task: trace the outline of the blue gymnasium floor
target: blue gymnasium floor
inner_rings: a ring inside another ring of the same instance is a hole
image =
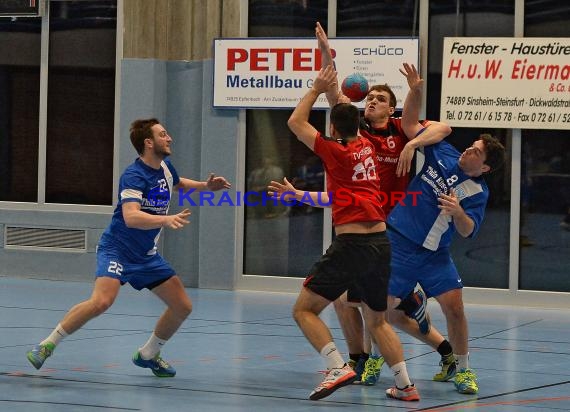
[[[133,350],[145,342],[163,308],[162,303],[149,292],[138,293],[126,286],[108,313],[94,320],[62,343],[39,372],[26,361],[25,352],[50,332],[68,308],[89,296],[92,285],[88,283],[2,278],[0,282],[0,411],[179,411],[183,410],[206,411],[390,411],[406,410],[429,411],[570,411],[570,319],[568,311],[467,305],[471,331],[471,363],[478,373],[480,390],[479,396],[459,395],[451,384],[432,382],[431,377],[438,367],[439,356],[417,341],[401,333],[409,371],[420,391],[422,398],[418,404],[385,399],[384,389],[394,382],[388,369],[384,369],[379,383],[374,387],[349,386],[318,402],[307,401],[308,394],[322,377],[323,362],[306,341],[290,316],[295,294],[220,291],[189,289],[195,311],[165,348],[162,355],[178,369],[176,378],[156,378],[148,370],[135,367],[130,360]],[[333,312],[328,308],[323,317],[332,328],[339,348],[346,349]],[[435,326],[444,330],[441,313],[437,304],[429,302]]]

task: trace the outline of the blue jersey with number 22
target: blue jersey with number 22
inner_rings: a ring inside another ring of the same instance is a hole
[[[139,158],[126,169],[120,179],[119,188],[118,202],[110,224],[102,235],[98,247],[105,250],[119,250],[122,256],[127,256],[132,262],[141,261],[156,253],[156,247],[162,228],[144,230],[127,227],[123,218],[122,205],[127,202],[138,202],[141,206],[141,211],[154,215],[167,215],[173,187],[179,183],[179,176],[169,160],[162,161],[160,169],[155,169],[147,165]]]

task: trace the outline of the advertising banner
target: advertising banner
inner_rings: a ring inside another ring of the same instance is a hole
[[[441,104],[441,120],[452,126],[535,129],[570,129],[570,38],[444,38]]]
[[[294,108],[308,90],[321,67],[321,55],[315,38],[242,38],[238,39],[214,39],[214,93],[213,106],[217,108]],[[418,38],[334,38],[329,40],[338,74],[339,84],[348,75],[358,73],[364,76],[370,84],[387,84],[392,88],[398,99],[398,108],[401,108],[408,89],[406,78],[398,70],[404,62],[418,65]],[[315,105],[316,108],[329,108],[326,99],[322,94]],[[355,104],[363,108],[363,102]]]

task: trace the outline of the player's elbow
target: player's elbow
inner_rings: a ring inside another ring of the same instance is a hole
[[[298,127],[298,119],[293,115],[291,116],[290,116],[287,122],[287,124],[290,130],[294,132],[295,128]]]
[[[457,230],[461,237],[465,238],[473,237],[471,236],[474,235],[475,228],[472,226],[470,227],[462,228]]]
[[[301,127],[303,123],[301,120],[294,116],[291,116],[288,120],[287,124],[290,130],[299,138],[299,133],[301,129]]]
[[[124,221],[127,228],[136,228],[136,219],[134,215],[130,213],[128,213],[123,215]]]
[[[439,130],[443,137],[444,138],[451,134],[452,132],[452,128],[448,125],[445,123],[439,123],[438,126],[440,130]]]
[[[452,129],[448,124],[439,122],[430,122],[429,127],[433,134],[439,138],[438,140],[440,141],[444,139],[451,134],[452,130]]]

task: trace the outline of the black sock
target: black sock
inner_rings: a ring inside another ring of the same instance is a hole
[[[395,309],[404,311],[408,316],[418,307],[418,303],[416,299],[414,297],[414,292],[413,290],[403,299],[402,299],[398,306]]]
[[[360,354],[360,359],[363,359],[365,361],[369,359],[369,354],[363,352],[363,353]]]
[[[449,341],[445,340],[438,346],[437,351],[441,356],[443,358],[447,358],[451,355],[453,355],[453,351]]]
[[[349,356],[350,360],[354,361],[355,363],[358,362],[359,359],[361,355],[360,353],[354,354],[350,353]]]

